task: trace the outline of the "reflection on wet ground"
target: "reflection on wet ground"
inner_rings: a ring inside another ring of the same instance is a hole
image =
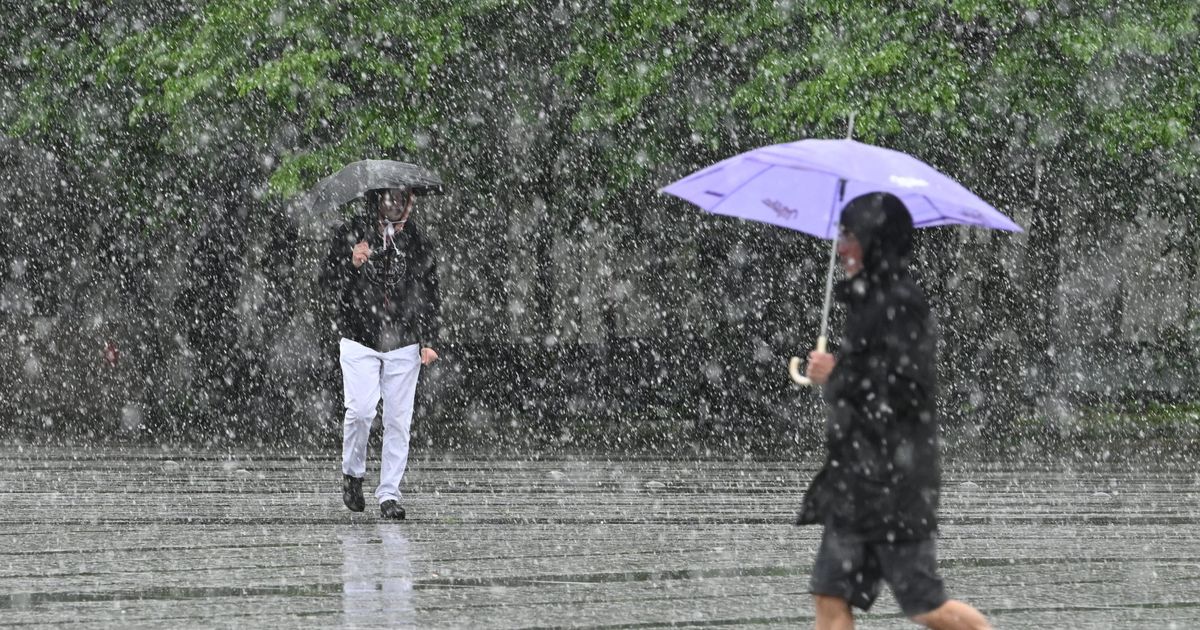
[[[819,530],[791,526],[800,490],[813,471],[815,458],[792,462],[563,460],[524,462],[417,454],[406,482],[408,522],[382,522],[376,510],[354,515],[341,506],[336,457],[123,449],[86,451],[13,447],[0,450],[0,626],[172,627],[195,625],[314,627],[793,627],[811,625],[812,607],[805,589]],[[1200,628],[1200,475],[1185,465],[1044,463],[971,465],[947,463],[940,559],[952,593],[982,608],[1000,628]],[[860,616],[860,628],[911,628],[888,595],[869,614]]]

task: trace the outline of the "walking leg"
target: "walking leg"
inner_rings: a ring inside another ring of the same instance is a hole
[[[400,484],[406,468],[409,450],[410,433],[415,397],[415,392],[420,370],[419,348],[415,344],[384,354],[382,379],[383,405],[383,449],[380,482],[375,494],[380,503],[391,500],[400,501]]]
[[[949,600],[936,609],[927,613],[912,617],[913,621],[935,630],[991,630],[991,626],[983,615],[973,607],[961,601],[955,600]]]
[[[815,630],[853,630],[854,626],[853,616],[848,602],[838,597],[823,595],[814,595],[816,616]]]
[[[340,344],[340,363],[343,377],[344,395],[343,457],[342,468],[344,474],[359,478],[365,476],[368,437],[380,398],[380,383],[381,361],[369,348],[343,338]]]

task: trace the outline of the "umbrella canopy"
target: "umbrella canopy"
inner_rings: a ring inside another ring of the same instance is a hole
[[[440,177],[431,171],[413,164],[388,160],[361,160],[347,165],[332,175],[321,180],[310,190],[293,200],[289,205],[289,211],[303,230],[317,236],[322,235],[345,219],[340,210],[343,205],[363,196],[369,190],[392,188],[405,188],[417,195],[444,194],[444,186]]]
[[[892,193],[902,200],[910,212],[915,228],[957,224],[1020,232],[1021,227],[961,185],[934,168],[904,153],[847,139],[811,139],[758,148],[727,159],[666,186],[660,190],[693,203],[710,212],[774,224],[835,241],[830,252],[821,327],[816,346],[819,352],[825,352],[840,214],[847,203],[862,194],[878,192]],[[790,376],[801,385],[813,384],[799,373],[799,358],[793,357],[789,364]]]
[[[920,160],[900,152],[847,139],[811,139],[759,148],[734,156],[664,187],[661,191],[684,199],[710,212],[769,223],[828,239],[836,238],[841,208],[851,199],[868,192],[889,192],[899,197],[909,209],[916,227],[962,224],[1012,231],[1022,231],[1018,225],[961,185]]]

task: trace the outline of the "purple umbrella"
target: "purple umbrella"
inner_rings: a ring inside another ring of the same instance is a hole
[[[735,156],[701,170],[667,186],[660,190],[688,201],[708,211],[782,226],[834,241],[830,257],[818,350],[825,351],[839,218],[844,205],[857,196],[872,192],[889,192],[899,197],[909,209],[916,227],[962,224],[1011,231],[1023,231],[1017,224],[958,183],[923,162],[904,153],[847,139],[812,139],[761,147]],[[799,358],[792,357],[789,367],[793,379],[804,385],[810,382],[799,374]]]

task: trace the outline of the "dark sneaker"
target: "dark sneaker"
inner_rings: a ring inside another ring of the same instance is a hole
[[[362,489],[363,479],[344,474],[343,485],[343,500],[346,507],[353,512],[363,512],[365,509],[365,501]]]
[[[388,500],[380,503],[381,516],[386,519],[401,520],[405,520],[405,509],[394,500]]]

